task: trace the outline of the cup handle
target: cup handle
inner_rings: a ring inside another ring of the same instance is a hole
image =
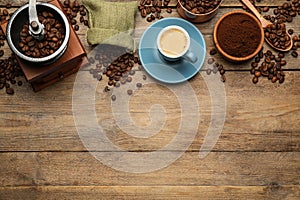
[[[195,63],[198,59],[196,55],[192,52],[188,50],[184,56],[183,54],[183,58],[190,62]]]

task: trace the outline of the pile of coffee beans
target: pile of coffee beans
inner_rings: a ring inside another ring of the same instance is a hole
[[[251,69],[250,73],[254,75],[253,79],[252,80],[255,85],[258,81],[260,76],[261,77],[265,77],[269,79],[272,83],[274,83],[278,81],[280,84],[284,82],[285,78],[285,74],[281,68],[287,64],[286,60],[284,60],[285,55],[282,53],[278,53],[278,55],[277,56],[273,54],[271,50],[267,50],[264,54],[263,50],[263,48],[255,58],[255,61],[251,63]]]
[[[180,2],[184,8],[185,8],[189,11],[195,14],[203,14],[208,13],[212,11],[218,7],[221,2],[221,0],[209,0],[211,1],[205,0],[181,0]]]
[[[0,90],[5,88],[6,93],[12,96],[15,92],[13,85],[21,86],[23,84],[22,80],[17,77],[23,77],[23,73],[20,67],[17,62],[14,54],[12,54],[12,55],[5,59],[0,59]],[[8,9],[11,8],[11,4],[7,4],[5,8],[1,11],[0,9],[0,24],[3,23],[8,20],[12,13],[9,13]],[[0,58],[4,56],[4,50],[2,49],[5,44],[6,37],[2,29],[0,27]]]
[[[32,36],[30,35],[29,30],[29,23],[28,21],[24,24],[22,29],[20,33],[20,41],[19,46],[21,51],[27,56],[37,58],[45,57],[50,55],[54,53],[61,45],[62,44],[65,37],[65,30],[64,26],[59,20],[55,19],[54,15],[51,13],[46,11],[42,11],[44,12],[38,13],[38,18],[40,22],[44,25],[44,39],[42,40],[37,40]]]
[[[129,83],[133,81],[133,77],[137,71],[142,69],[140,60],[138,56],[133,54],[128,53],[124,50],[119,47],[109,45],[111,47],[98,48],[93,56],[88,58],[88,66],[90,67],[89,71],[92,76],[99,81],[104,80],[103,76],[105,76],[108,82],[104,89],[104,93],[110,91],[112,87],[119,87],[124,84]],[[128,90],[126,94],[130,95],[134,92],[132,90]],[[136,86],[138,88],[142,87],[142,83],[137,83]],[[112,99],[113,100],[117,99],[113,94]],[[144,81],[147,77],[143,77]],[[102,46],[106,46],[105,44]]]
[[[278,23],[276,22],[272,24],[267,26],[264,30],[266,39],[274,46],[282,50],[283,50],[291,46],[292,41],[290,37],[287,33],[286,29],[286,25],[283,23]]]
[[[0,90],[5,88],[7,94],[12,95],[14,94],[14,89],[10,86],[15,85],[21,86],[24,83],[20,80],[16,80],[17,77],[23,76],[23,73],[21,69],[16,60],[14,55],[11,55],[9,58],[5,59],[0,59]]]
[[[75,1],[69,0],[64,0],[63,3],[63,8],[66,15],[69,19],[75,31],[77,31],[79,30],[78,19],[76,19],[80,14],[79,21],[79,22],[85,25],[86,26],[88,26],[87,13],[87,11],[84,5],[80,4],[78,0],[73,0]]]
[[[145,19],[149,22],[155,21],[153,20],[158,19],[162,19],[163,17],[161,14],[162,9],[164,9],[165,8],[167,13],[172,13],[172,9],[171,7],[167,7],[169,4],[170,0],[140,0],[140,4],[139,4],[138,8],[143,18],[147,18]]]

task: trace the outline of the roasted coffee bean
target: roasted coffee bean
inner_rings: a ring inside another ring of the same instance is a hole
[[[133,90],[129,89],[128,88],[127,93],[128,95],[132,95],[133,94]]]
[[[221,76],[221,81],[224,82],[226,81],[226,78],[224,74],[222,75]]]
[[[77,23],[76,19],[72,19],[71,22],[72,25],[75,25]]]
[[[141,12],[141,16],[144,17],[148,16],[147,15],[146,9],[143,9]]]
[[[279,80],[279,83],[282,84],[284,82],[285,78],[284,76],[281,76]]]
[[[209,58],[207,62],[209,63],[207,64],[212,64],[216,61],[215,60],[214,58]]]
[[[155,16],[152,14],[150,15],[151,19],[151,20],[155,20]]]
[[[292,37],[292,40],[295,42],[299,40],[299,37],[296,35]]]
[[[267,6],[266,6],[261,10],[264,12],[268,12],[269,11],[269,7]]]
[[[206,70],[207,75],[210,75],[212,71],[210,68]]]
[[[79,30],[79,26],[77,24],[74,26],[74,30],[77,31]]]
[[[225,70],[223,69],[221,69],[220,72],[221,75],[224,75],[225,74]]]
[[[261,76],[261,72],[259,71],[255,71],[254,75],[257,77],[260,77]]]
[[[18,86],[22,86],[23,82],[22,81],[18,81],[17,84]]]
[[[278,57],[280,58],[284,58],[285,57],[284,53],[278,53]]]
[[[10,83],[14,85],[15,83],[16,85],[16,80],[12,79],[11,78]]]
[[[172,8],[168,7],[166,11],[168,12],[166,13],[172,13]]]
[[[65,6],[69,6],[69,4],[70,0],[64,0],[63,5]]]
[[[258,83],[258,77],[254,76],[256,77],[253,77],[252,81],[254,84]]]
[[[4,54],[4,51],[2,50],[0,50],[0,56],[1,58]]]
[[[147,22],[152,22],[152,18],[150,16],[148,17],[147,18]]]
[[[298,57],[298,55],[297,51],[292,51],[291,55],[296,58]]]
[[[114,95],[112,95],[111,98],[112,101],[115,101],[116,100],[116,96]]]
[[[142,83],[137,83],[136,86],[137,88],[141,88],[142,87]]]
[[[214,48],[210,50],[210,55],[214,55],[217,54],[217,50]]]
[[[223,69],[223,65],[221,64],[215,63],[215,67],[217,67],[218,71],[221,71]]]
[[[258,63],[256,62],[252,62],[251,64],[252,68],[256,68],[258,65]]]
[[[14,93],[14,89],[9,87],[7,88],[6,89],[6,93],[10,95],[13,95]]]
[[[126,80],[127,82],[131,82],[132,81],[132,77],[127,77]]]
[[[287,62],[285,61],[287,60],[281,60],[280,64],[281,66],[285,66]]]
[[[9,14],[8,10],[7,9],[3,9],[2,14],[2,16],[8,16]]]
[[[80,18],[80,23],[83,23],[84,21],[84,17],[82,15]]]
[[[294,30],[293,29],[289,29],[288,32],[291,36],[294,32]]]
[[[277,81],[277,77],[275,76],[273,76],[271,80],[272,83],[275,83]]]

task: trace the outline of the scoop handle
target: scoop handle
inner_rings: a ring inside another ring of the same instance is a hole
[[[267,27],[270,24],[272,23],[270,22],[263,17],[257,10],[252,3],[248,0],[241,0],[253,13],[259,20],[261,23],[263,28]]]

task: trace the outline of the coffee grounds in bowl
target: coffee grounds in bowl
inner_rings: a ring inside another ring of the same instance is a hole
[[[255,52],[260,43],[262,37],[260,28],[258,24],[252,18],[248,16],[243,14],[238,13],[236,14],[230,15],[224,18],[225,19],[221,22],[217,31],[217,39],[222,50],[228,54],[235,57],[245,57]]]

